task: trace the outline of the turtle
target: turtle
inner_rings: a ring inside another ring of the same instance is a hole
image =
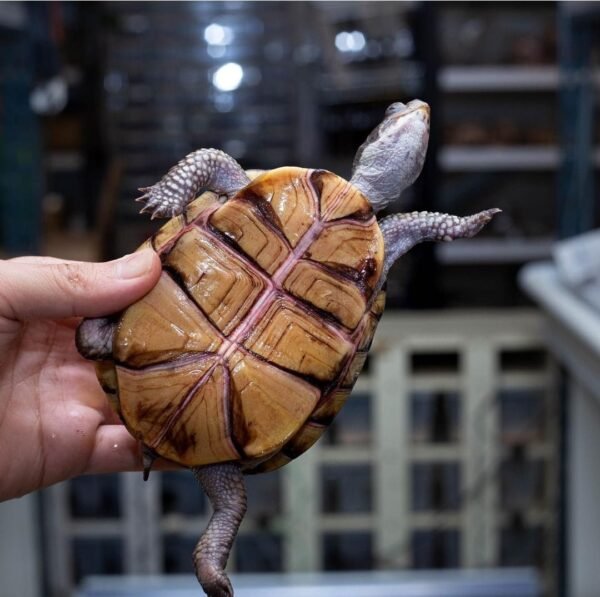
[[[417,179],[424,162],[429,136],[430,108],[424,101],[394,102],[355,154],[350,181],[326,170],[285,166],[266,171],[245,171],[234,158],[217,149],[199,149],[186,156],[152,186],[141,189],[142,212],[169,219],[142,247],[150,247],[161,257],[162,271],[157,285],[145,296],[121,312],[105,317],[82,320],[75,337],[80,354],[95,361],[98,378],[114,410],[142,445],[145,479],[157,455],[191,469],[213,505],[213,514],[193,553],[196,575],[207,596],[230,597],[234,591],[224,569],[246,507],[244,475],[276,470],[302,454],[319,439],[347,400],[364,363],[385,302],[385,281],[392,263],[420,241],[446,241],[475,235],[500,210],[490,209],[465,217],[429,212],[399,213],[377,220],[376,215]]]

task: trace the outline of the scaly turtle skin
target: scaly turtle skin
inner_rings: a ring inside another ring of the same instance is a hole
[[[202,149],[187,156],[156,185],[143,190],[144,211],[171,218],[144,246],[153,248],[161,257],[164,272],[154,289],[131,307],[108,318],[84,320],[78,331],[77,342],[82,355],[96,360],[98,377],[112,404],[132,434],[142,442],[147,473],[157,454],[192,469],[214,505],[214,514],[193,555],[197,576],[208,596],[228,596],[234,593],[223,569],[246,507],[243,474],[275,470],[307,450],[322,434],[344,404],[363,365],[384,304],[383,284],[390,266],[402,254],[422,240],[447,240],[475,235],[497,210],[490,210],[466,218],[422,212],[390,216],[378,223],[374,214],[415,180],[422,166],[428,138],[429,108],[418,100],[390,106],[383,121],[358,150],[350,183],[328,171],[285,167],[257,174],[252,180],[233,159],[218,150]]]

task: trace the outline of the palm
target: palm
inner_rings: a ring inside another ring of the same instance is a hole
[[[130,467],[139,463],[138,449],[135,442],[113,415],[95,376],[93,365],[83,360],[76,350],[74,339],[75,322],[34,321],[23,323],[0,319],[0,347],[4,356],[0,371],[0,469],[1,473],[0,498],[24,493],[88,471],[112,470],[112,461],[119,460],[122,469],[124,456]]]

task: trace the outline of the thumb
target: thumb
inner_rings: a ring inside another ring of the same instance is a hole
[[[152,250],[146,249],[114,261],[103,263],[92,263],[45,259],[24,258],[0,262],[0,278],[2,282],[0,289],[0,316],[18,320],[48,318],[59,319],[74,316],[94,317],[109,314],[127,306],[148,292],[156,284],[161,270],[159,257]]]

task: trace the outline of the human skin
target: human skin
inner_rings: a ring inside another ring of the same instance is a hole
[[[118,311],[144,295],[155,285],[160,274],[160,261],[153,251],[145,250],[112,262],[91,264],[40,257],[25,257],[0,261],[0,500],[10,499],[84,473],[105,473],[141,469],[142,463],[139,446],[112,411],[98,383],[93,364],[81,358],[75,346],[75,330],[81,317],[95,317]]]

